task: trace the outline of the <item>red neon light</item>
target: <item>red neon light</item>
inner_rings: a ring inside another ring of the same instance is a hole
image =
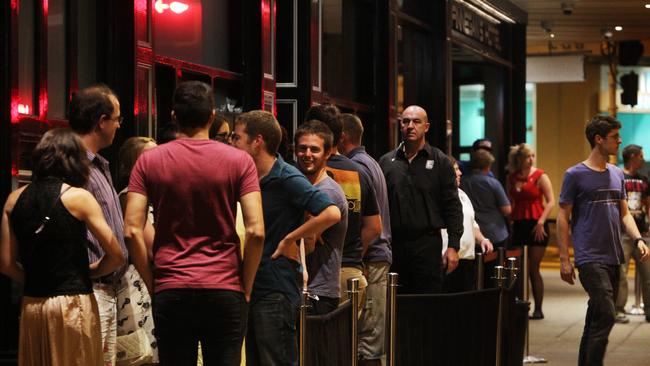
[[[13,161],[11,170],[11,174],[13,177],[17,177],[19,175],[19,171],[17,167],[15,161],[14,163]]]
[[[39,96],[39,118],[45,118],[48,108],[48,96],[47,91],[43,90],[42,91]]]
[[[44,15],[46,15],[48,14],[49,6],[49,0],[42,0],[42,6]]]
[[[175,1],[169,4],[165,4],[163,0],[156,0],[154,3],[154,9],[160,14],[164,13],[168,9],[177,14],[181,14],[189,9],[189,5],[185,3],[181,2]]]
[[[179,14],[180,14],[188,10],[189,6],[190,5],[180,2],[175,2],[177,1],[170,3],[170,8],[174,13]]]
[[[17,124],[19,121],[19,112],[18,107],[19,105],[18,100],[15,96],[11,101],[10,112],[10,120],[12,124]]]
[[[11,8],[12,10],[16,10],[18,7],[18,0],[11,0]]]
[[[17,110],[19,114],[28,115],[30,114],[30,110],[31,110],[30,106],[25,104],[18,104],[17,106]]]

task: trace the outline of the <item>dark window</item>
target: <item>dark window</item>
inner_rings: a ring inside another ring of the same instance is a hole
[[[97,82],[97,53],[96,49],[97,39],[97,33],[96,0],[86,0],[77,2],[79,16],[77,18],[78,32],[76,32],[77,42],[77,70],[78,84],[79,88],[87,87]]]
[[[334,97],[364,103],[371,103],[374,95],[374,82],[375,32],[376,6],[374,1],[360,0],[322,0],[322,39],[323,91]]]
[[[65,118],[67,92],[66,77],[67,73],[66,60],[66,0],[48,0],[47,27],[47,114],[48,118],[61,119]]]
[[[36,13],[33,0],[20,0],[18,23],[18,70],[19,104],[22,105],[20,113],[37,115],[39,112],[34,110],[37,106],[35,99],[37,88],[35,81],[36,68],[35,57],[36,32],[38,28],[35,21]]]

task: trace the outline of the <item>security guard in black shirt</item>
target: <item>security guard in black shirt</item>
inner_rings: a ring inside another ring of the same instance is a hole
[[[399,122],[402,134],[403,142],[394,150],[384,155],[379,161],[387,184],[393,242],[393,264],[391,270],[400,274],[401,293],[436,293],[441,292],[443,269],[448,273],[454,270],[458,263],[459,242],[463,232],[463,214],[455,183],[455,174],[452,166],[443,152],[427,143],[424,137],[430,126],[425,109],[418,106],[409,106],[403,112]],[[449,236],[449,246],[443,256],[440,228],[447,228]]]

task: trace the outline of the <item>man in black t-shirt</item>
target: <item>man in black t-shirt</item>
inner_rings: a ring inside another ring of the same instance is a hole
[[[648,235],[648,217],[650,210],[650,186],[646,177],[637,172],[645,163],[642,146],[632,144],[625,147],[622,153],[624,164],[625,187],[627,195],[628,208],[633,217],[640,232],[644,237]],[[630,257],[634,258],[637,270],[640,270],[643,300],[646,320],[650,322],[650,261],[641,263],[639,250],[635,248],[635,243],[627,234],[623,232],[622,241],[624,256],[624,262],[620,268],[619,290],[615,305],[617,310],[616,323],[626,323],[630,321],[625,314],[625,306],[628,295],[627,275]]]

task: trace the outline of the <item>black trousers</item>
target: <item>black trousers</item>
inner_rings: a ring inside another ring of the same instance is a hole
[[[620,265],[608,265],[597,263],[589,263],[579,266],[579,279],[589,298],[583,333],[580,344],[578,366],[602,366],[608,342],[608,337],[615,323],[615,300],[617,295],[620,270]]]
[[[442,289],[442,240],[439,233],[425,235],[413,240],[404,240],[394,237],[392,246],[393,252],[393,263],[390,271],[399,273],[399,282],[398,293],[411,294],[427,294],[440,293]]]
[[[171,365],[175,366],[190,365],[196,365],[197,359],[198,342],[201,341],[204,365],[218,365],[239,366],[241,361],[241,348],[246,329],[248,306],[242,293],[225,290],[201,289],[168,289],[155,294],[153,311],[156,328],[155,332],[159,348],[160,366]]]

